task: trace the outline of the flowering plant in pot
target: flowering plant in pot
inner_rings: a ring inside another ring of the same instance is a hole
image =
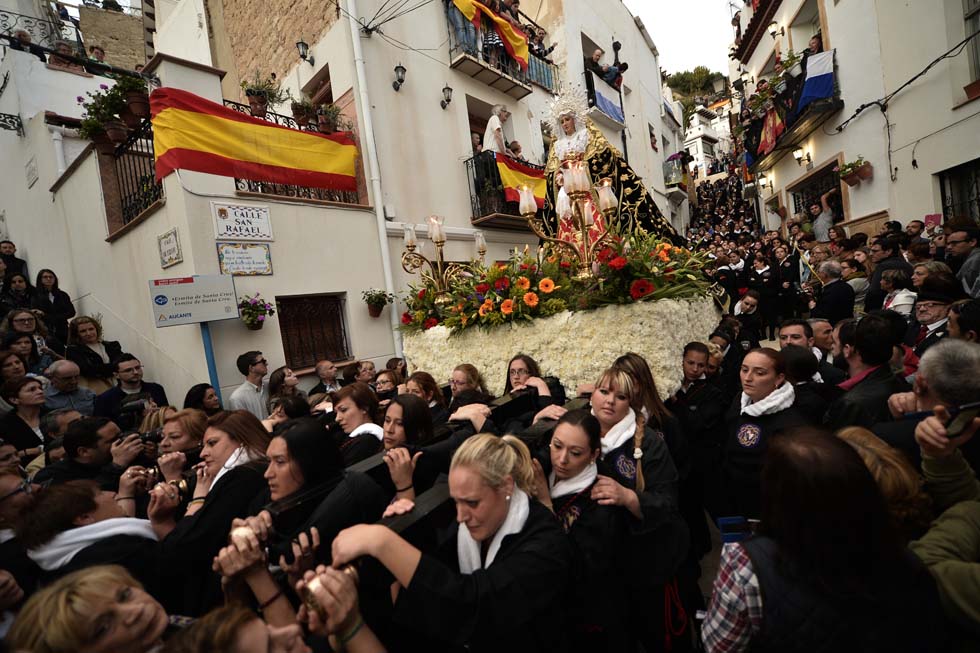
[[[342,120],[340,108],[334,103],[324,104],[319,106],[316,111],[319,131],[326,134],[334,133],[340,126]]]
[[[379,317],[382,311],[386,305],[392,303],[395,299],[393,295],[383,290],[374,288],[363,291],[362,296],[363,300],[367,303],[370,317]]]
[[[244,91],[250,107],[250,114],[255,117],[264,118],[268,111],[268,106],[279,104],[288,98],[288,93],[284,92],[276,79],[275,73],[271,73],[269,77],[264,78],[256,71],[252,79],[243,80],[240,85]]]
[[[140,119],[145,119],[150,117],[150,109],[147,85],[144,79],[140,77],[127,75],[120,75],[115,85],[114,89],[121,94],[125,101],[128,109],[131,113]]]
[[[81,137],[93,140],[97,145],[101,142],[105,149],[99,151],[112,151],[110,147],[106,146],[106,141],[117,144],[124,142],[128,136],[128,132],[124,123],[120,121],[119,116],[125,107],[125,101],[119,92],[105,84],[100,84],[100,90],[95,93],[89,92],[87,101],[81,96],[77,96],[76,100],[83,106],[83,118],[79,133]]]
[[[853,161],[845,163],[835,167],[833,171],[838,172],[841,179],[850,186],[855,186],[859,184],[861,180],[858,170],[867,163],[860,154],[857,159]]]
[[[239,302],[238,306],[240,313],[240,317],[248,329],[253,330],[258,330],[262,328],[267,318],[275,314],[275,307],[262,298],[257,292],[254,296],[245,295]]]

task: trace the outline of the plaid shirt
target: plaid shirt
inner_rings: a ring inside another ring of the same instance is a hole
[[[762,598],[758,580],[746,551],[740,544],[730,543],[723,546],[719,570],[714,583],[712,596],[702,628],[703,642],[708,653],[731,653],[748,650],[751,640],[760,633],[763,615]]]

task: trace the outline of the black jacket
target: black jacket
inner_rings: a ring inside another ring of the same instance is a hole
[[[831,404],[823,421],[827,427],[835,430],[847,426],[861,426],[868,428],[879,422],[888,421],[891,415],[886,402],[891,394],[909,391],[908,383],[893,374],[887,363],[876,369]]]
[[[914,346],[914,352],[920,359],[928,349],[939,342],[944,338],[948,336],[948,321],[931,333],[927,337],[916,345],[915,343],[918,333],[918,328],[916,328],[916,333],[912,335],[910,345]]]
[[[881,308],[887,293],[881,289],[881,282],[882,274],[885,270],[894,269],[898,269],[905,270],[910,277],[914,268],[901,256],[891,256],[877,263],[871,278],[869,280],[869,286],[865,300],[865,311],[868,312]]]
[[[841,320],[853,317],[855,294],[853,288],[846,282],[838,280],[824,286],[814,308],[810,312],[811,318],[825,318],[834,326]]]
[[[0,419],[0,438],[11,444],[19,451],[37,447],[43,445],[43,439],[25,422],[17,415],[16,410],[12,410]]]
[[[530,498],[529,515],[523,529],[518,533],[504,537],[492,565],[468,575],[460,573],[457,551],[458,524],[451,525],[433,554],[423,554],[409,585],[400,591],[394,609],[394,622],[400,626],[424,635],[439,643],[426,650],[527,653],[565,650],[565,634],[561,626],[566,616],[565,603],[572,557],[569,543],[554,515],[535,500]]]
[[[102,341],[109,359],[109,363],[104,363],[99,355],[83,344],[74,344],[67,347],[66,358],[79,366],[81,376],[93,378],[112,379],[114,372],[112,362],[123,352],[120,343],[116,341]]]
[[[61,290],[53,292],[54,301],[52,302],[47,293],[41,289],[37,289],[31,303],[33,308],[42,311],[45,325],[62,341],[67,341],[67,321],[76,315],[76,311],[68,294]]]
[[[128,396],[122,389],[118,384],[97,396],[95,400],[95,416],[107,417],[118,424],[122,428],[120,407],[123,401]],[[159,406],[169,405],[165,390],[161,385],[152,382],[142,381],[141,394],[152,400]],[[143,419],[140,414],[139,419]]]

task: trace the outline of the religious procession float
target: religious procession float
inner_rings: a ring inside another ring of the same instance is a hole
[[[541,178],[512,190],[518,195],[520,212],[541,243],[537,249],[515,250],[508,261],[486,262],[483,236],[477,234],[478,259],[466,265],[443,261],[445,237],[440,216],[429,216],[428,235],[437,252],[431,261],[420,252],[413,227],[407,225],[402,265],[406,271],[420,274],[420,282],[410,287],[402,320],[404,352],[412,368],[429,370],[438,378],[447,378],[461,360],[488,372],[517,353],[530,355],[550,374],[559,378],[571,394],[580,383],[593,383],[610,361],[630,350],[646,357],[664,397],[678,389],[681,353],[686,342],[705,339],[720,319],[716,293],[703,273],[705,256],[688,250],[624,158],[585,115],[586,103],[581,93],[566,93],[553,102],[551,116],[557,135]],[[502,395],[502,375],[489,373],[487,379],[501,382],[489,391]]]

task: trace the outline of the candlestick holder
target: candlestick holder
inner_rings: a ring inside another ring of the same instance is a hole
[[[436,248],[436,256],[433,260],[416,251],[415,243],[405,245],[406,250],[402,255],[401,260],[403,269],[410,274],[418,273],[424,281],[432,285],[435,289],[435,297],[434,302],[438,308],[444,308],[453,303],[450,286],[468,271],[467,266],[452,262],[447,263],[444,259],[443,250],[446,239],[437,237],[433,242]]]

